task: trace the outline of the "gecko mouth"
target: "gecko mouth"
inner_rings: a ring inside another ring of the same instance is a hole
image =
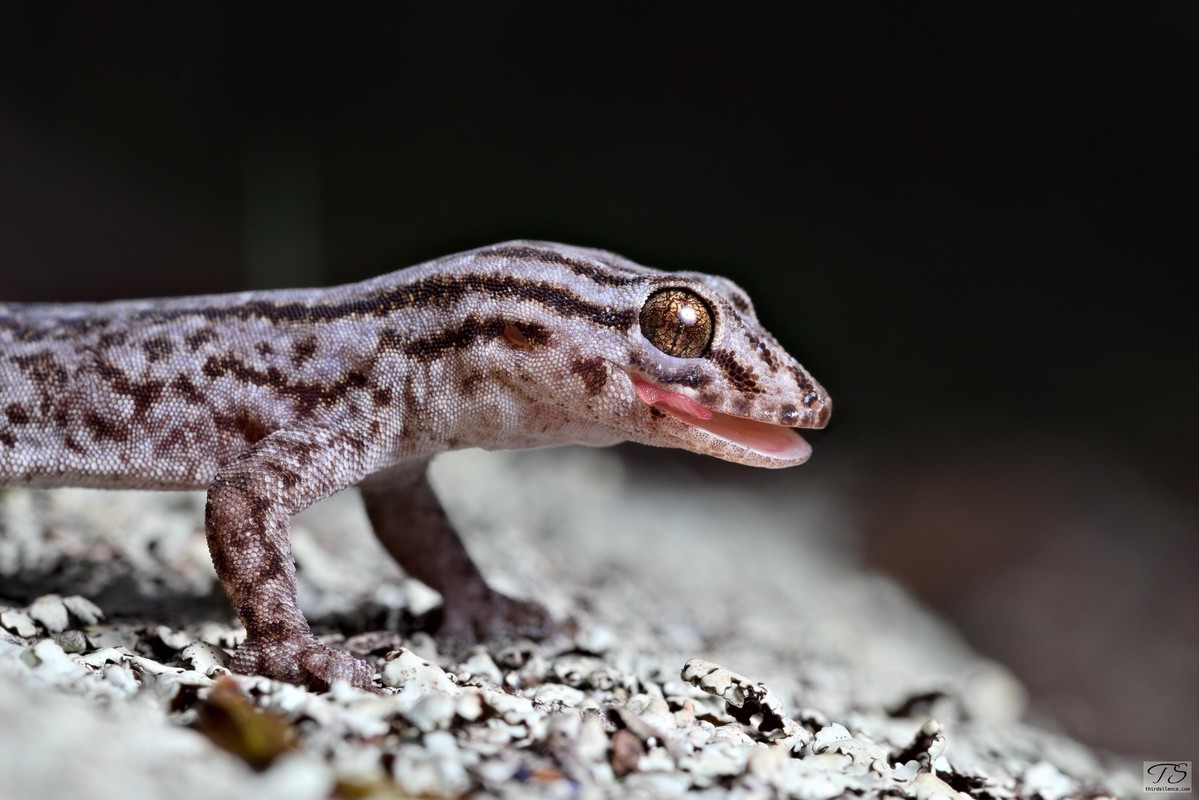
[[[685,424],[703,431],[710,435],[770,459],[796,464],[806,461],[811,454],[811,447],[794,429],[786,426],[762,422],[714,411],[703,406],[683,395],[666,391],[636,377],[630,376],[639,398],[649,406],[659,408]]]

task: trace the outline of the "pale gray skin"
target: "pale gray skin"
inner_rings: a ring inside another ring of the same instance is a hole
[[[234,656],[233,669],[322,688],[339,679],[369,689],[375,673],[370,664],[315,641],[298,606],[288,520],[307,506],[348,486],[359,485],[370,520],[382,543],[407,572],[442,593],[445,602],[439,635],[459,645],[502,631],[542,636],[552,625],[542,608],[491,591],[466,552],[425,479],[425,465],[435,453],[461,448],[512,449],[571,443],[607,445],[626,440],[682,448],[745,464],[777,468],[802,463],[811,451],[791,429],[824,427],[832,407],[827,394],[759,324],[744,292],[723,277],[652,270],[607,252],[542,242],[510,242],[444,258],[350,286],[93,304],[0,304],[0,486],[207,489],[206,536],[218,575],[248,632]],[[684,291],[683,309],[670,306],[668,331],[694,332],[710,319],[710,337],[699,336],[702,353],[671,356],[657,346],[642,308],[664,287]]]

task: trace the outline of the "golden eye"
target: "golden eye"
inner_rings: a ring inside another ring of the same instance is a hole
[[[707,303],[691,290],[676,288],[669,288],[657,291],[648,298],[641,312],[640,324],[643,335],[657,348],[668,355],[680,358],[694,358],[702,356],[707,350],[712,340],[714,324],[713,314]]]

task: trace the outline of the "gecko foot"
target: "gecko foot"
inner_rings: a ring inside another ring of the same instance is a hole
[[[299,634],[279,639],[248,639],[235,650],[231,666],[234,672],[262,675],[279,680],[306,686],[315,691],[326,691],[334,681],[343,680],[356,687],[368,690],[376,690],[373,682],[375,671],[367,662],[346,652],[334,649],[320,642],[310,634]]]
[[[492,637],[523,637],[538,640],[546,638],[555,630],[555,624],[547,611],[538,604],[509,597],[488,588],[483,596],[460,597],[446,601],[441,610],[442,619],[437,631],[437,639],[450,651],[462,652],[474,644]]]

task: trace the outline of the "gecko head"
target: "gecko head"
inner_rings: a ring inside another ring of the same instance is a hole
[[[812,451],[795,428],[824,428],[831,413],[831,400],[825,390],[760,326],[748,297],[738,286],[724,278],[696,273],[673,273],[654,281],[639,299],[638,323],[629,335],[625,363],[620,365],[627,387],[628,404],[626,422],[634,430],[630,438],[649,444],[670,445],[744,464],[767,467],[783,467],[804,463]]]
[[[509,447],[518,439],[526,446],[567,441],[601,445],[628,440],[650,445],[676,447],[753,466],[784,467],[806,462],[812,450],[794,429],[825,427],[832,405],[825,390],[763,329],[745,292],[728,279],[694,272],[666,272],[638,265],[611,252],[522,240],[479,250],[466,265],[474,271],[483,263],[491,269],[478,281],[489,304],[475,312],[482,321],[501,308],[493,346],[463,351],[476,361],[465,374],[488,374],[496,398],[519,393],[520,402],[509,405],[496,399],[492,425],[501,429],[496,443]],[[504,412],[514,406],[525,411],[519,419]]]

